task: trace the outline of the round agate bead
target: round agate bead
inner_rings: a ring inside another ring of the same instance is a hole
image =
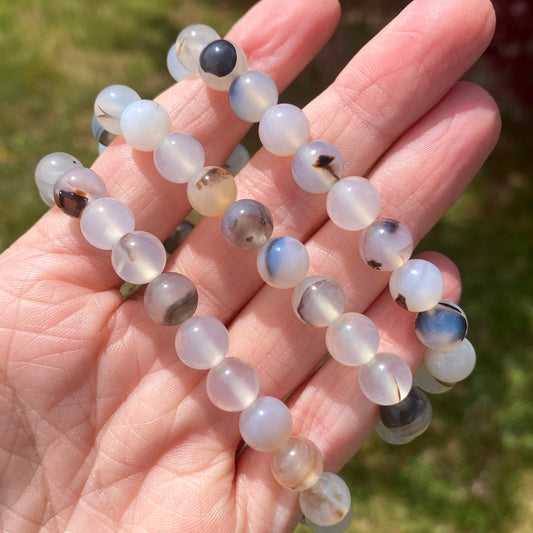
[[[220,167],[211,166],[202,168],[188,183],[187,192],[189,202],[194,209],[204,216],[214,217],[223,215],[227,208],[236,200],[237,194],[237,187],[233,176],[226,170]]]
[[[198,72],[204,81],[210,88],[220,91],[229,91],[231,85],[233,81],[247,70],[247,60],[245,55],[241,48],[236,44],[228,40],[220,39],[208,44],[202,51],[199,58],[199,67]]]
[[[193,74],[198,72],[198,64],[200,55],[203,49],[211,42],[220,39],[219,35],[215,30],[208,26],[201,24],[194,24],[188,26],[181,31],[176,39],[175,52],[180,64],[188,71]]]
[[[275,83],[269,75],[259,71],[247,71],[234,80],[231,85],[229,91],[229,101],[233,111],[240,118],[248,122],[259,122],[266,111],[278,103],[278,91]]]
[[[248,151],[244,145],[238,144],[228,158],[224,166],[228,172],[234,176],[236,176],[244,167],[250,159],[250,155]]]
[[[341,521],[349,511],[351,507],[351,498],[348,486],[338,475],[328,472],[323,472],[318,481],[314,486],[304,491],[300,492],[299,497],[300,507],[305,517],[315,524],[322,526],[326,526],[333,525]]]
[[[339,180],[343,173],[344,164],[342,155],[336,147],[328,142],[317,140],[313,140],[302,145],[295,153],[292,162],[292,175],[297,184],[304,190],[310,193],[322,193],[326,192]]]
[[[308,519],[309,518],[304,517],[303,524],[309,527],[313,533],[344,533],[348,532],[353,521],[354,515],[353,508],[350,504],[350,507],[347,513],[341,521],[335,524],[326,526],[322,526],[314,523]]]
[[[367,179],[355,176],[351,176],[342,179],[334,184],[328,193],[326,201],[326,207],[328,215],[334,224],[343,229],[351,231],[356,231],[361,230],[367,227],[375,221],[379,213],[381,206],[380,196],[376,187]]]
[[[176,183],[186,183],[201,171],[205,163],[205,153],[202,145],[196,138],[189,134],[182,132],[172,132],[161,139],[158,143],[154,151],[154,163],[159,173],[167,180]]]
[[[442,297],[444,289],[444,280],[440,271],[436,266],[426,260],[418,259],[411,259],[403,266],[394,271],[391,276],[389,282],[390,293],[395,301],[402,307],[411,311],[418,312],[427,311],[436,305]]]
[[[266,206],[254,200],[248,199],[242,199],[231,204],[225,212],[222,219],[222,232],[227,241],[232,245],[242,250],[252,250],[257,249],[264,245],[271,237],[273,230],[273,224],[271,214]]]
[[[84,236],[89,243],[97,248],[105,250],[111,250],[114,244],[125,234],[134,231],[135,225],[134,215],[128,207],[123,203],[113,198],[105,197],[90,202],[83,211],[80,218],[80,227]]]
[[[157,323],[165,325],[177,325],[182,323],[191,318],[196,310],[198,301],[198,293],[194,284],[185,276],[181,274],[173,272],[170,272],[161,274],[149,283],[144,294],[144,302],[145,308],[150,317]]]
[[[91,121],[91,127],[93,135],[99,144],[105,147],[109,146],[118,136],[104,129],[103,127],[98,121],[94,114]]]
[[[440,301],[436,306],[426,311],[418,313],[415,320],[415,332],[420,341],[426,346],[431,349],[439,351],[449,351],[459,344],[466,336],[468,325],[466,314],[459,306],[452,302],[446,301]]]
[[[405,444],[413,440],[424,432],[429,427],[432,417],[432,409],[430,401],[423,392],[415,388],[411,388],[409,394],[401,401],[393,405],[387,406],[380,406],[380,421],[375,429],[382,439],[391,444]]]
[[[426,392],[433,394],[441,394],[450,391],[454,387],[455,383],[451,383],[437,380],[436,378],[431,375],[424,361],[423,360],[417,372],[414,377],[414,385],[415,385]]]
[[[299,436],[291,436],[281,447],[274,452],[271,458],[271,470],[277,482],[287,489],[299,491],[305,490],[313,486],[319,479],[323,471],[323,458],[321,453],[317,446],[310,440]]]
[[[298,149],[308,140],[310,133],[309,121],[301,109],[291,104],[277,104],[265,112],[260,122],[258,131],[261,142],[266,149],[273,154],[279,156],[289,156],[295,154]]]
[[[166,265],[166,252],[163,245],[160,240],[150,233],[142,231],[135,231],[125,235],[113,246],[111,256],[112,264],[115,271],[123,280],[133,284],[143,284],[148,283],[160,275]]]
[[[46,155],[40,160],[35,169],[35,182],[42,198],[45,203],[50,206],[55,205],[54,194],[54,187],[57,180],[67,171],[75,167],[81,167],[83,166],[79,160],[72,155],[62,152],[55,152]]]
[[[132,103],[140,100],[140,96],[132,88],[122,85],[113,85],[103,89],[96,98],[94,106],[94,115],[101,126],[107,131],[113,134],[119,135],[122,133],[120,121],[123,111]]]
[[[476,359],[475,351],[472,345],[468,339],[464,339],[460,344],[451,350],[446,352],[433,350],[427,350],[424,361],[430,374],[440,381],[448,383],[456,383],[468,377],[475,367]]]
[[[392,353],[382,352],[377,354],[372,360],[360,367],[358,376],[360,388],[365,396],[371,401],[379,405],[391,405],[397,403],[405,398],[411,389],[412,383],[412,376],[411,371],[407,363],[400,357]]]
[[[337,320],[343,312],[344,308],[345,300],[344,292],[340,286],[333,278],[323,275],[314,275],[306,278],[295,287],[292,297],[292,303],[293,309],[300,320],[309,325],[316,327],[324,327],[328,326]]]
[[[329,326],[326,332],[326,345],[331,356],[342,364],[350,366],[358,366],[367,363],[374,357],[377,352],[379,344],[379,333],[376,326],[369,318],[362,314],[353,312],[343,314]]]
[[[90,169],[83,167],[74,167],[62,174],[56,182],[54,188],[54,197],[56,205],[61,208],[63,212],[73,217],[79,217],[86,206],[90,202],[107,196],[107,189],[104,181],[98,174]]]
[[[412,235],[408,228],[402,223],[392,219],[378,219],[373,223],[362,231],[359,241],[359,249],[361,258],[372,268],[383,271],[392,271],[404,265],[410,257],[413,250],[414,243]]]
[[[180,82],[190,76],[192,73],[185,68],[180,62],[177,56],[176,49],[176,43],[173,43],[170,47],[168,51],[166,59],[166,63],[168,71],[171,76],[176,82]]]
[[[210,369],[220,364],[226,355],[229,345],[229,337],[228,332],[223,323],[211,316],[203,316],[201,315],[190,318],[181,325],[177,332],[175,340],[175,346],[177,354],[183,363],[192,368],[199,369]]]
[[[292,429],[292,418],[289,410],[285,404],[279,399],[269,396],[259,396],[253,404],[242,412],[239,419],[239,426],[241,435],[244,441],[251,447],[259,451],[267,452],[274,451],[283,446],[290,436]]]
[[[259,377],[254,368],[244,361],[236,358],[226,357],[220,364],[210,369],[207,375],[206,388],[209,397],[213,404],[222,410],[232,412],[241,411],[252,405],[258,396],[259,388]]]

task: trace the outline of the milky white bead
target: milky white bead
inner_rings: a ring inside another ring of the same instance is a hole
[[[432,394],[441,394],[449,391],[453,388],[455,384],[437,380],[430,373],[424,361],[423,360],[417,372],[414,377],[414,384],[421,389]]]
[[[207,44],[220,38],[219,34],[215,30],[208,26],[201,24],[194,24],[186,27],[180,32],[176,40],[176,54],[179,61],[184,68],[191,73],[197,73],[199,68],[198,63],[200,54]]]
[[[222,39],[209,43],[202,51],[200,55],[198,72],[207,86],[215,90],[228,92],[233,81],[247,70],[247,61],[246,56],[240,47],[235,43],[231,41]]]
[[[193,316],[182,324],[176,333],[175,346],[177,354],[183,363],[192,368],[199,369],[209,369],[221,363],[227,353],[229,344],[229,337],[228,332],[223,323],[211,316]]]
[[[192,73],[183,66],[178,59],[176,51],[176,45],[174,42],[170,47],[167,54],[166,60],[167,68],[170,74],[175,81],[179,82],[189,77]]]
[[[379,193],[375,186],[367,179],[361,177],[351,176],[342,179],[334,184],[328,193],[326,201],[326,208],[330,219],[339,227],[346,230],[355,231],[364,229],[375,221],[380,211],[380,198]]]
[[[360,388],[365,396],[373,402],[379,405],[391,405],[397,403],[405,398],[411,389],[412,383],[412,375],[409,367],[405,361],[400,357],[394,354],[385,352],[377,353],[372,360],[360,367],[358,376]]]
[[[189,134],[182,132],[172,132],[161,139],[158,143],[154,151],[154,162],[157,169],[164,178],[175,183],[186,183],[191,179],[204,167],[205,161],[205,153],[202,145],[196,138]]]
[[[375,355],[378,349],[379,341],[379,333],[374,323],[367,316],[354,312],[343,314],[328,327],[326,333],[326,345],[331,356],[341,363],[350,366],[358,366],[369,362]]]
[[[411,311],[417,312],[426,311],[432,308],[441,300],[444,289],[444,280],[440,271],[436,266],[429,262],[421,259],[411,259],[403,266],[394,271],[391,276],[389,282],[390,293],[395,301],[403,307]]]
[[[232,82],[229,92],[229,102],[235,114],[240,118],[248,122],[258,122],[269,108],[277,104],[278,100],[278,91],[275,83],[269,75],[259,71],[247,71]]]
[[[161,139],[170,133],[171,127],[171,120],[166,110],[156,102],[152,100],[139,100],[128,105],[122,113],[120,121],[120,127],[125,140],[129,145],[138,150],[143,151],[153,151]]]
[[[279,104],[270,108],[263,116],[259,124],[259,137],[264,147],[270,152],[278,156],[288,156],[292,155],[308,140],[310,132],[309,121],[301,109],[291,104]]]
[[[134,231],[135,223],[134,216],[129,208],[121,202],[113,198],[106,197],[95,200],[87,205],[80,218],[80,227],[84,236],[89,243],[97,248],[107,250],[111,250],[114,244],[125,234]]]
[[[475,351],[468,339],[464,339],[460,344],[450,351],[442,352],[429,349],[426,353],[424,361],[430,374],[440,381],[451,383],[456,383],[468,377],[475,367],[476,359]]]
[[[54,194],[54,187],[56,182],[63,173],[74,167],[81,167],[83,166],[79,160],[72,155],[62,152],[55,152],[46,155],[40,160],[35,169],[35,182],[42,198],[45,203],[50,206],[55,205]]]
[[[279,448],[287,441],[292,431],[292,418],[289,410],[285,404],[280,400],[276,398],[268,396],[259,396],[253,404],[242,412],[239,419],[239,426],[242,438],[251,447],[260,451],[273,451]]]
[[[124,109],[132,103],[140,100],[140,96],[131,88],[123,85],[112,85],[102,90],[98,95],[95,101],[94,108],[94,115],[103,128],[107,131],[117,135],[121,134],[121,117]]]
[[[238,144],[228,158],[224,166],[228,172],[234,176],[236,176],[248,162],[250,159],[250,155],[248,151],[244,145]]]

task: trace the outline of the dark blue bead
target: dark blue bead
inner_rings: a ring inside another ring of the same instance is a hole
[[[200,66],[203,71],[214,75],[218,77],[224,77],[232,73],[237,63],[237,52],[232,43],[226,40],[216,40],[207,45],[200,54]]]

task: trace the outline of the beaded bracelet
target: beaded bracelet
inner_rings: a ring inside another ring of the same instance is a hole
[[[54,202],[69,215],[80,218],[81,231],[90,244],[110,251],[114,270],[126,283],[148,284],[144,296],[145,309],[154,321],[166,325],[181,325],[176,334],[176,351],[182,362],[192,368],[209,370],[206,382],[207,393],[214,405],[226,411],[241,412],[239,426],[244,442],[255,450],[272,452],[271,469],[278,482],[286,488],[300,491],[300,508],[314,530],[341,522],[346,526],[351,520],[351,500],[348,487],[337,475],[322,471],[323,459],[316,445],[304,437],[292,436],[292,416],[284,403],[275,397],[259,396],[259,376],[246,362],[226,356],[230,344],[225,325],[212,316],[194,316],[199,294],[190,280],[179,273],[163,273],[167,254],[161,241],[147,232],[136,231],[133,213],[122,203],[109,197],[102,178],[68,154],[55,153],[43,158],[36,169],[36,180],[41,196],[48,203]],[[330,355],[342,364],[359,367],[359,386],[367,398],[380,406],[380,420],[376,429],[382,438],[394,444],[409,442],[426,429],[431,419],[431,406],[426,396],[412,385],[413,379],[408,365],[397,354],[378,353],[379,333],[372,321],[361,313],[344,313],[344,295],[339,283],[325,275],[308,276],[309,258],[304,244],[289,236],[273,237],[273,219],[267,207],[251,198],[236,201],[237,188],[231,172],[221,167],[206,167],[203,146],[188,133],[172,132],[168,113],[156,102],[141,99],[135,91],[122,85],[105,88],[96,98],[93,131],[103,147],[120,134],[134,149],[154,152],[154,164],[161,175],[171,182],[186,183],[190,205],[203,216],[222,216],[222,233],[228,242],[241,250],[258,250],[257,268],[262,279],[274,288],[293,288],[293,310],[300,320],[314,327],[327,327],[326,345]],[[192,25],[182,31],[166,57],[170,72],[177,81],[198,72],[211,89],[229,92],[229,104],[238,117],[249,122],[259,122],[259,136],[264,147],[276,156],[292,156],[292,175],[299,186],[309,193],[327,193],[326,209],[331,220],[343,230],[360,231],[359,256],[373,269],[392,272],[389,285],[394,300],[405,309],[416,312],[415,331],[422,343],[429,348],[415,383],[428,392],[442,392],[470,374],[475,363],[475,352],[465,337],[468,325],[464,312],[455,304],[441,300],[444,284],[440,271],[426,260],[410,259],[414,240],[407,226],[393,219],[378,219],[381,198],[370,180],[357,176],[343,177],[343,160],[340,151],[328,142],[309,139],[309,123],[302,110],[290,104],[278,104],[278,91],[272,79],[265,73],[247,70],[246,56],[237,44],[221,39],[213,29],[203,25]]]

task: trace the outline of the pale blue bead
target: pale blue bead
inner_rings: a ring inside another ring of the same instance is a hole
[[[247,71],[233,81],[229,91],[229,101],[233,110],[238,117],[248,122],[258,122],[269,108],[277,104],[278,98],[278,91],[275,83],[269,75],[259,71]]]
[[[183,66],[178,59],[176,51],[176,45],[174,42],[169,49],[166,60],[167,68],[170,74],[175,81],[178,82],[183,80],[190,76],[193,74]]]
[[[38,163],[35,170],[35,181],[42,199],[49,206],[55,205],[54,194],[54,187],[57,180],[67,171],[75,167],[83,167],[82,163],[76,158],[68,153],[60,152],[55,152],[46,155]]]
[[[94,106],[94,115],[98,121],[106,131],[119,135],[121,133],[120,119],[125,108],[133,102],[140,100],[140,96],[131,88],[123,85],[112,85],[102,90],[96,98]]]
[[[186,183],[191,179],[204,167],[205,161],[205,153],[202,145],[196,138],[189,134],[182,132],[172,132],[161,139],[154,150],[154,162],[157,169],[164,178],[175,183]]]

